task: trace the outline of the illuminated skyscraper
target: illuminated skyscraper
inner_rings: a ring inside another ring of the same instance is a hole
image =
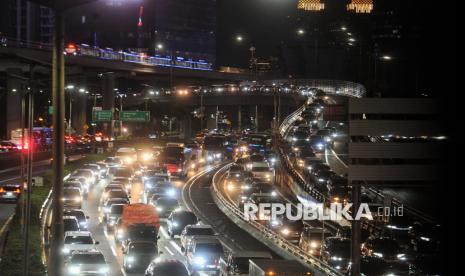
[[[350,4],[347,5],[347,10],[352,11],[353,11],[356,13],[371,13],[371,12],[373,9],[373,0],[352,0]]]
[[[324,9],[324,3],[320,3],[322,2],[319,0],[299,0],[297,8],[302,10],[311,11],[319,11]]]

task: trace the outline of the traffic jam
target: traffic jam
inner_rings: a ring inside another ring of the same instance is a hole
[[[290,265],[271,251],[234,251],[225,244],[220,233],[199,218],[201,214],[187,206],[182,199],[182,189],[185,184],[205,172],[223,170],[220,191],[236,209],[242,210],[246,204],[276,203],[297,205],[299,198],[278,182],[284,161],[305,179],[304,191],[315,190],[324,197],[326,206],[331,203],[350,204],[352,191],[345,176],[335,173],[325,159],[325,152],[344,138],[344,125],[321,121],[321,114],[326,104],[324,100],[316,98],[308,105],[277,147],[271,133],[259,133],[248,130],[237,132],[213,130],[201,132],[190,142],[166,142],[159,144],[120,147],[99,162],[83,165],[66,176],[64,183],[64,248],[66,275],[114,275],[116,266],[123,275],[275,275],[268,273],[296,271],[296,275],[313,275],[311,271],[297,262]],[[393,217],[389,223],[376,221],[369,222],[377,227],[362,229],[361,258],[361,275],[436,275],[434,261],[438,254],[440,225],[418,222],[408,216],[397,218]],[[303,220],[292,220],[283,215],[272,220],[259,213],[256,222],[319,262],[326,264],[342,275],[351,275],[351,244],[350,223],[337,221]],[[374,208],[380,204],[364,194],[363,200]],[[5,187],[0,193],[5,194]]]

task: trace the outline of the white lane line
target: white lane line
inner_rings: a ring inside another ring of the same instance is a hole
[[[121,268],[121,271],[124,276],[126,276],[126,274],[123,268]]]
[[[173,256],[174,256],[174,253],[166,246],[164,247],[169,254]]]
[[[165,239],[169,239],[169,235],[168,234],[162,225],[160,228],[160,231]]]
[[[181,249],[174,241],[170,241],[170,243],[173,247],[174,248],[182,255],[183,255],[183,253]]]
[[[110,246],[110,248],[112,252],[112,254],[113,254],[116,259],[117,257],[116,251],[113,246]]]

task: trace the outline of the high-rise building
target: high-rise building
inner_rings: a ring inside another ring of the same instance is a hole
[[[216,28],[216,0],[183,0],[171,1],[157,0],[155,3],[155,39],[157,44],[165,45],[165,51],[171,51],[185,53],[189,56],[195,56],[202,57],[211,61],[215,60],[216,38],[215,30]]]
[[[21,41],[47,43],[51,43],[53,38],[53,14],[51,9],[47,8],[26,0],[4,0],[2,3],[2,9],[0,9],[0,33],[10,39]]]

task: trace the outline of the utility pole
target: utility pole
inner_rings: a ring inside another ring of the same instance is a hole
[[[63,203],[62,199],[63,193],[64,161],[64,124],[65,114],[64,79],[64,73],[65,71],[63,50],[64,52],[64,1],[54,1],[53,6],[55,17],[54,35],[52,59],[52,95],[54,112],[53,117],[53,162],[52,166],[53,176],[53,192],[52,225],[51,250],[49,258],[48,272],[50,276],[59,276],[63,274],[62,266],[63,262],[63,256],[60,251],[63,247]]]
[[[25,96],[22,90],[21,92],[21,112],[20,116],[21,138],[21,150],[20,154],[21,162],[20,179],[22,187],[22,190],[25,191],[26,190],[25,177],[26,170],[25,165],[25,148],[24,150],[25,144],[25,134],[26,136],[25,129]],[[21,212],[21,232],[24,237],[25,232],[26,216],[26,202],[24,197],[21,197],[21,207],[22,205]]]
[[[30,212],[31,210],[31,200],[32,180],[33,158],[33,132],[34,110],[34,66],[30,65],[30,89],[28,89],[28,140],[29,144],[27,154],[28,152],[27,161],[27,181],[25,217],[25,225],[24,248],[24,256],[23,276],[29,276],[29,232],[31,216]]]

